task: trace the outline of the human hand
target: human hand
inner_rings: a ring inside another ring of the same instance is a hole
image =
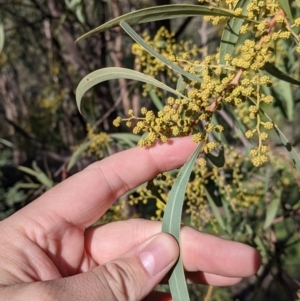
[[[0,300],[42,301],[65,300],[80,301],[135,300],[170,300],[170,295],[152,292],[153,288],[160,282],[176,261],[179,253],[178,245],[172,236],[161,232],[161,223],[144,220],[132,220],[116,222],[96,227],[89,227],[102,216],[115,200],[129,190],[153,178],[159,173],[179,167],[186,161],[196,146],[189,137],[171,140],[171,144],[157,145],[149,149],[135,148],[121,152],[91,165],[81,172],[71,177],[50,190],[33,202],[0,223]],[[188,280],[195,282],[220,286],[236,284],[244,277],[254,274],[260,266],[260,258],[256,250],[248,246],[202,233],[184,226],[181,232],[181,252]]]

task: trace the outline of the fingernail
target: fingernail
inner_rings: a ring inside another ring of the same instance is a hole
[[[169,235],[164,233],[160,233],[154,238],[152,238],[150,242],[141,250],[138,256],[142,264],[147,272],[150,276],[154,276],[167,267],[177,259],[178,255],[178,246],[175,240]]]

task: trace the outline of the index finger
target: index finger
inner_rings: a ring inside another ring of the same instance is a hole
[[[22,213],[36,219],[44,225],[50,220],[46,228],[53,227],[53,220],[58,222],[60,218],[72,225],[85,229],[99,219],[115,201],[115,200],[126,192],[153,178],[159,173],[177,168],[184,164],[188,158],[198,145],[192,142],[191,136],[183,138],[171,139],[168,143],[158,144],[150,148],[142,148],[138,147],[120,152],[93,164],[77,174],[74,175],[47,192],[38,199],[23,209]]]

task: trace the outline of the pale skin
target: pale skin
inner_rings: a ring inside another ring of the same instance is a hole
[[[154,146],[148,149],[137,147],[114,155],[92,165],[61,183],[24,208],[0,223],[0,300],[42,301],[63,300],[83,301],[132,300],[171,300],[170,295],[153,292],[154,287],[161,281],[175,263],[179,253],[178,243],[170,235],[161,233],[161,223],[141,219],[116,222],[96,227],[89,227],[101,217],[114,202],[127,191],[153,178],[159,173],[182,166],[196,147],[189,137],[172,140],[168,143]],[[188,281],[221,286],[235,285],[243,278],[255,274],[260,265],[260,257],[256,250],[246,245],[196,231],[188,227],[183,227],[181,233],[181,251]]]

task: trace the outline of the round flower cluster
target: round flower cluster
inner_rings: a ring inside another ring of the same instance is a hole
[[[87,151],[88,155],[95,154],[100,158],[102,158],[106,155],[110,140],[109,135],[105,132],[101,132],[96,134],[90,124],[87,124],[88,140],[89,138],[90,143]]]

